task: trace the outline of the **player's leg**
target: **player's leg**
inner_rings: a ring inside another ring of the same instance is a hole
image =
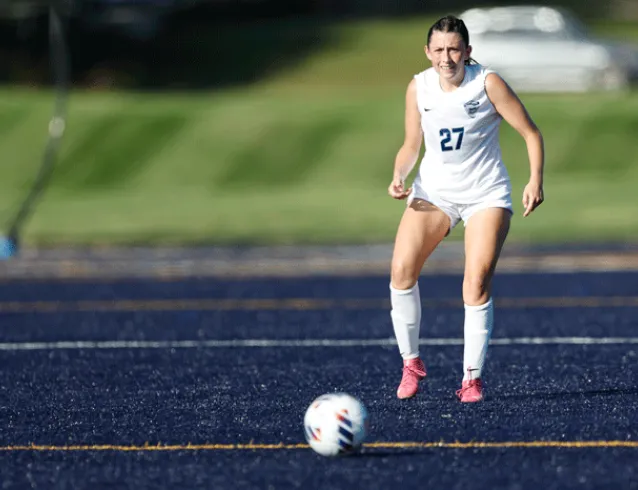
[[[468,220],[465,232],[465,253],[466,259],[463,286],[463,298],[465,306],[464,339],[464,357],[463,361],[464,375],[461,389],[457,393],[461,401],[468,402],[481,401],[483,397],[482,374],[493,325],[493,307],[491,295],[491,282],[498,259],[510,225],[511,213],[508,209],[493,207],[477,211]]]
[[[391,267],[391,318],[400,353],[403,359],[403,377],[397,393],[398,398],[408,398],[414,396],[418,389],[418,381],[425,377],[425,368],[419,356],[419,339],[421,316],[421,301],[418,284],[418,278],[425,261],[447,234],[451,226],[450,218],[441,209],[422,199],[414,199],[406,209],[399,225],[396,237]]]

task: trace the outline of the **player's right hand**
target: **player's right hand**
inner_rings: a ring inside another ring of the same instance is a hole
[[[411,192],[412,188],[405,189],[405,184],[403,180],[399,177],[394,177],[388,189],[388,193],[392,198],[400,200],[407,198]]]

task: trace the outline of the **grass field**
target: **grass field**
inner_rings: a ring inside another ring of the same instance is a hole
[[[24,231],[24,242],[35,244],[96,243],[346,243],[391,241],[404,205],[386,196],[395,153],[403,137],[404,88],[411,75],[424,68],[420,44],[429,19],[415,21],[373,22],[334,26],[331,37],[339,41],[256,84],[239,88],[186,94],[73,91],[70,101],[68,126],[52,181]],[[636,185],[638,178],[638,91],[629,94],[521,95],[545,135],[547,152],[546,203],[529,219],[516,218],[509,240],[521,242],[607,241],[638,240]],[[0,216],[6,220],[15,211],[36,173],[46,139],[46,131],[54,95],[32,90],[5,88],[0,93],[0,151],[4,154],[0,187]],[[504,124],[502,132],[503,153],[514,184],[517,213],[522,209],[518,200],[529,172],[523,140]],[[625,27],[624,36],[636,34]],[[452,237],[461,237],[460,228]]]

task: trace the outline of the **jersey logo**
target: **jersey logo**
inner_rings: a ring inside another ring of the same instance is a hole
[[[464,104],[464,108],[469,117],[474,118],[476,117],[476,112],[477,114],[480,104],[480,102],[475,100],[470,100]]]

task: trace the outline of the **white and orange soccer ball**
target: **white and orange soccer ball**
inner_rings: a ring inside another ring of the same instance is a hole
[[[358,450],[367,437],[369,426],[369,416],[366,408],[360,400],[346,393],[331,393],[320,396],[313,401],[307,409],[304,418],[304,427],[305,439],[313,450],[323,456],[338,456],[350,454]]]

